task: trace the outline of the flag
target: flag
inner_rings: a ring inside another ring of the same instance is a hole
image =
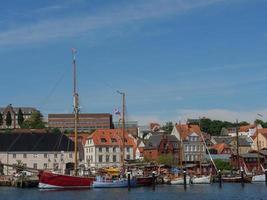
[[[76,59],[76,56],[75,56],[77,52],[77,49],[73,48],[71,50],[72,52],[74,63]]]
[[[114,114],[120,116],[121,114],[118,108],[115,108],[114,110]]]
[[[262,115],[258,113],[257,115],[261,117],[264,117]]]

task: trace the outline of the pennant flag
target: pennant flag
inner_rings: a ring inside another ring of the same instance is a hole
[[[114,110],[114,114],[120,116],[121,114],[118,108],[115,108]]]

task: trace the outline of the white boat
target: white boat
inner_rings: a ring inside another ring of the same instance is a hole
[[[211,182],[211,176],[209,175],[207,176],[203,175],[199,177],[197,176],[192,177],[191,182],[193,184],[210,184]]]
[[[184,183],[184,177],[177,177],[179,178],[175,178],[170,181],[171,184],[174,185],[183,185]],[[186,176],[186,183],[187,185],[190,184],[190,176]]]
[[[265,182],[265,174],[259,174],[261,175],[256,175],[252,176],[252,182]]]

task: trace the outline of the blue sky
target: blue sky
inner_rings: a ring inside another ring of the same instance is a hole
[[[265,93],[267,86],[267,0],[136,0],[126,1],[120,0],[92,1],[80,0],[50,0],[45,1],[25,0],[1,1],[0,14],[0,52],[1,68],[0,88],[2,92],[0,105],[4,106],[11,103],[15,106],[36,106],[46,115],[50,113],[72,112],[72,80],[71,47],[77,48],[78,84],[82,112],[112,112],[120,103],[120,97],[115,90],[125,91],[127,95],[127,116],[129,120],[138,120],[141,125],[151,121],[182,121],[188,117],[207,117],[232,121],[236,119],[253,121],[258,113],[262,114],[267,121],[267,97]]]

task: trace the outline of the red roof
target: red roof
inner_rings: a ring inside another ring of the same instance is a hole
[[[121,146],[123,145],[122,141],[123,137],[122,130],[120,129],[99,129],[95,131],[87,138],[89,139],[93,139],[93,141],[96,146]],[[125,131],[124,138],[125,138],[125,142],[124,145],[127,146],[131,146],[135,147],[136,146],[133,138]]]
[[[85,145],[87,139],[90,134],[91,133],[78,133],[77,138],[78,136],[78,141],[82,142],[83,145]],[[70,134],[72,135],[69,135],[69,138],[74,141],[74,134]]]
[[[201,131],[199,126],[197,125],[181,124],[176,124],[176,128],[179,133],[180,133],[181,139],[183,139],[183,140],[192,133],[194,132],[199,135],[201,134]]]
[[[246,132],[250,130],[248,129],[253,129],[257,126],[253,125],[247,125],[243,126],[240,126],[239,129],[240,132]]]
[[[222,153],[224,149],[229,148],[230,148],[227,144],[223,143],[219,143],[217,144],[216,144],[211,147],[212,149],[216,149],[218,154],[221,154]]]

